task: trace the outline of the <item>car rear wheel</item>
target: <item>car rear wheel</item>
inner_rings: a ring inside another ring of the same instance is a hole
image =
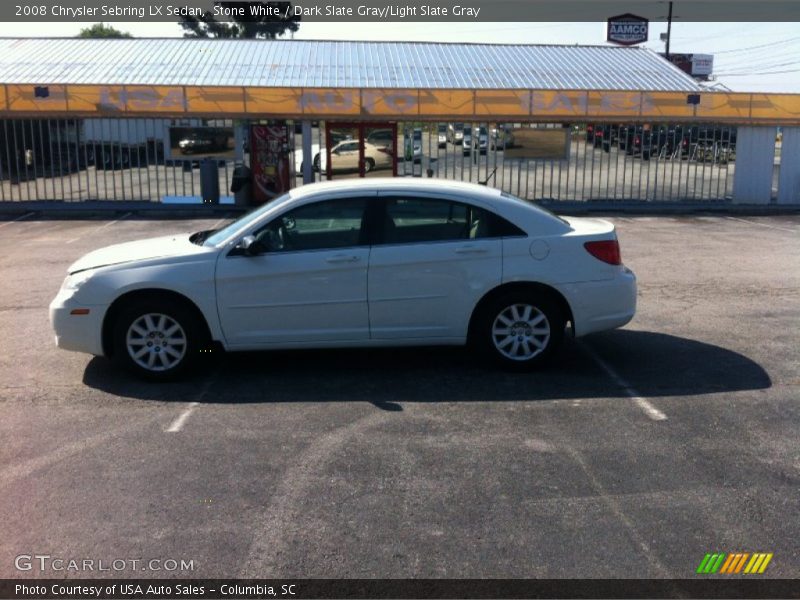
[[[167,306],[157,302],[142,302],[123,309],[116,322],[114,332],[114,360],[121,366],[139,376],[154,380],[164,380],[172,378],[186,371],[197,359],[202,343],[202,329],[193,314],[181,306]]]
[[[530,293],[515,293],[506,295],[491,303],[483,315],[479,329],[480,341],[485,353],[495,361],[503,366],[517,370],[523,370],[533,368],[549,360],[564,338],[565,318],[559,306],[546,297],[538,297]]]
[[[374,169],[375,163],[373,159],[368,157],[365,161],[364,167],[365,173],[368,173]]]

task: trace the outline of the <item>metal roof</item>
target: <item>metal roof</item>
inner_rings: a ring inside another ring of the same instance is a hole
[[[696,91],[702,88],[690,77],[649,49],[603,46],[496,45],[397,42],[303,41],[274,40],[144,39],[0,38],[0,83],[25,84],[167,85],[350,88],[489,89]]]

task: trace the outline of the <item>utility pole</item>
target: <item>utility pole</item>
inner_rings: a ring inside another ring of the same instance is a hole
[[[665,54],[666,59],[670,61],[670,44],[671,28],[673,9],[673,3],[671,0],[669,3],[667,22],[668,25],[667,32]]]

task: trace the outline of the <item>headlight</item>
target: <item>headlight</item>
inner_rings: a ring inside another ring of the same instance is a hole
[[[93,276],[93,270],[86,270],[66,277],[62,285],[62,290],[76,291],[87,281]]]

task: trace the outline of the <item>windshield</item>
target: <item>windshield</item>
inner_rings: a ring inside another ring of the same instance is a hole
[[[289,198],[289,194],[286,193],[271,200],[265,204],[255,208],[227,226],[216,231],[210,236],[207,231],[205,236],[200,236],[205,240],[202,245],[209,246],[215,246],[225,240],[236,231],[249,225],[254,222],[275,205]]]

